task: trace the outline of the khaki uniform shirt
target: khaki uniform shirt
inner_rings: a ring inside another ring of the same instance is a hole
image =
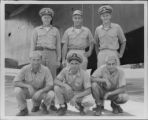
[[[32,38],[33,40],[32,39],[33,43],[33,50],[36,46],[39,47],[45,47],[51,49],[56,49],[57,41],[58,40],[60,40],[60,34],[57,28],[52,26],[47,28],[46,28],[42,26],[38,26],[40,27],[36,27],[34,30]]]
[[[106,65],[104,65],[100,67],[93,73],[92,77],[93,76],[94,77],[105,78],[109,84],[109,86],[106,86],[106,89],[109,90],[114,90],[118,88],[126,85],[125,75],[124,71],[119,68],[115,69],[117,70],[111,74],[106,67]]]
[[[99,47],[100,51],[102,49],[110,49],[115,50],[119,49],[119,43],[122,43],[126,41],[126,39],[123,32],[122,28],[117,24],[113,23],[112,22],[109,30],[105,30],[103,27],[103,25],[98,26],[95,31],[95,36],[94,38],[96,43],[99,42]]]
[[[50,70],[46,67],[42,65],[41,66],[39,70],[36,74],[33,72],[32,73],[32,68],[30,64],[28,65],[27,65],[20,70],[19,74],[15,77],[14,82],[20,81],[25,83],[27,84],[31,84],[29,85],[33,86],[33,88],[37,90],[45,87],[46,86],[51,85],[49,86],[53,86],[53,80]]]
[[[65,83],[66,83],[71,86],[74,91],[82,91],[86,89],[91,87],[91,85],[90,78],[88,74],[85,70],[81,69],[80,70],[76,75],[74,75],[71,73],[69,68],[64,68],[57,77],[57,79]]]
[[[90,43],[94,41],[93,37],[90,31],[87,27],[82,26],[80,30],[80,32],[76,32],[78,31],[73,27],[68,28],[65,32],[62,39],[62,42],[65,43],[67,42],[69,50],[70,49],[84,49],[89,46]]]

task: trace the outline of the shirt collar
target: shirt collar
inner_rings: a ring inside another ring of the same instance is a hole
[[[80,75],[80,68],[76,74],[74,75],[77,76],[79,77]],[[70,67],[68,70],[68,74],[71,75],[73,75],[71,72]]]
[[[82,32],[84,29],[84,27],[82,25],[80,29]],[[74,30],[76,29],[73,25],[72,30],[72,31],[76,31]]]
[[[44,29],[45,28],[42,24],[40,27],[40,29]],[[51,25],[47,27],[51,28],[49,29],[52,29],[54,27]]]
[[[110,30],[112,28],[112,24],[111,22],[108,30]],[[104,31],[105,30],[103,25],[102,23],[101,27]]]
[[[37,72],[37,73],[41,73],[42,64],[41,66],[40,64],[40,67],[38,71]],[[30,69],[32,73],[33,71],[33,69],[31,65],[30,64]]]

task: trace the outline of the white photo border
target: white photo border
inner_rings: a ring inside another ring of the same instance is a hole
[[[147,83],[148,74],[147,76],[148,70],[147,72],[148,66],[147,62],[148,60],[148,56],[147,49],[148,51],[147,33],[147,11],[147,5],[148,7],[147,1],[1,1],[1,52],[1,79],[0,83],[1,97],[1,105],[0,103],[1,109],[1,115],[0,113],[1,119],[16,120],[25,120],[29,119],[34,120],[38,120],[61,119],[59,120],[64,119],[144,119],[148,118],[148,81]],[[5,64],[4,60],[5,56],[5,18],[5,4],[107,4],[105,3],[110,4],[144,4],[144,107],[144,115],[143,117],[129,116],[131,117],[121,116],[123,117],[117,116],[100,116],[102,117],[94,116],[55,116],[29,116],[25,117],[9,116],[5,116],[5,77]]]

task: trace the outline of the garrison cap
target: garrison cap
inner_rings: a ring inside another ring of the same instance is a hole
[[[81,55],[77,54],[78,53],[74,53],[72,54],[67,56],[67,60],[69,64],[72,60],[75,60],[79,62],[80,63],[82,63],[83,60]]]
[[[105,5],[101,6],[98,10],[98,12],[100,15],[104,13],[112,13],[113,9],[110,5]]]
[[[52,18],[54,15],[54,11],[50,8],[42,8],[39,12],[40,17],[41,16],[46,15],[51,15]]]
[[[80,10],[75,10],[72,15],[81,15],[82,17],[83,13],[81,10]]]

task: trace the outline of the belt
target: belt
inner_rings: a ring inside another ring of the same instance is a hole
[[[85,48],[69,48],[69,50],[85,50]]]
[[[106,50],[117,51],[116,49],[105,48],[101,48],[100,51],[102,50]]]
[[[43,50],[56,50],[54,49],[48,48],[46,47],[37,46],[36,45],[35,50],[45,51]]]

